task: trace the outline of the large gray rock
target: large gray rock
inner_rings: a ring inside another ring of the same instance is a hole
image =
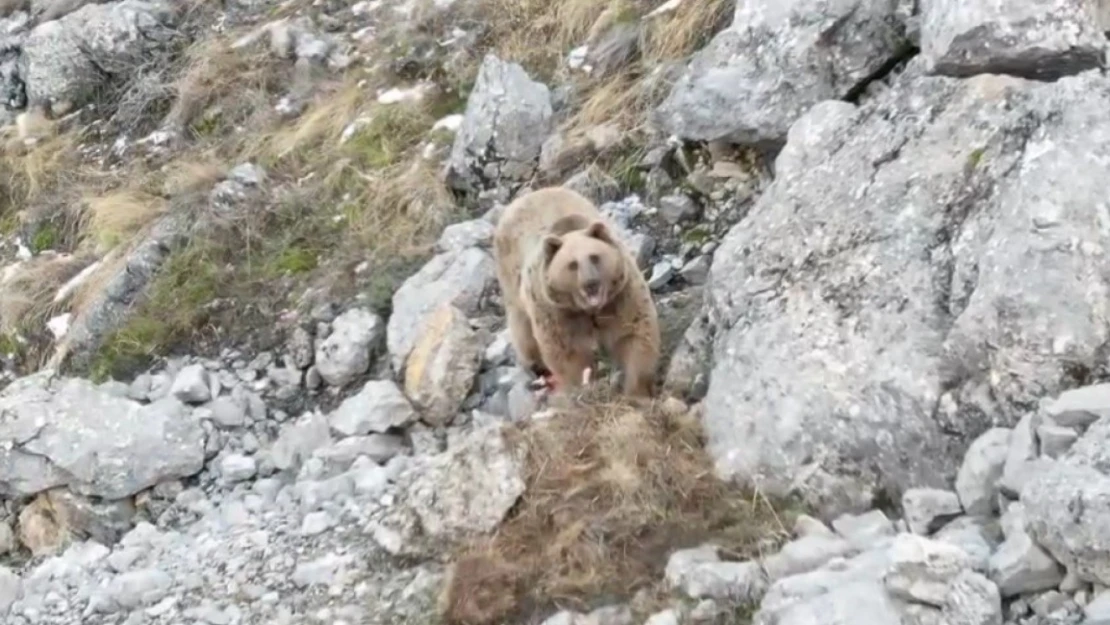
[[[371,362],[385,335],[385,327],[380,317],[372,312],[360,309],[352,309],[340,315],[333,321],[331,333],[316,344],[315,361],[316,368],[323,380],[334,386],[343,386],[363,374],[369,369]]]
[[[1021,503],[1014,503],[1002,517],[1002,525],[1006,539],[999,548],[991,557],[989,563],[989,575],[992,581],[996,583],[1003,598],[1025,593],[1043,591],[1057,587],[1064,577],[1064,571],[1026,531],[1026,511]]]
[[[791,128],[790,139],[775,163],[777,177],[744,220],[730,231],[715,254],[707,295],[707,311],[715,330],[714,365],[704,405],[708,447],[722,476],[757,481],[766,492],[780,494],[795,490],[825,513],[865,509],[878,492],[898,496],[909,487],[947,487],[971,441],[990,427],[1012,424],[1038,398],[1069,386],[1075,366],[1099,367],[1110,328],[1110,311],[1102,305],[1110,289],[1102,253],[1110,244],[1102,207],[1110,188],[1101,159],[1110,157],[1110,125],[1103,122],[1110,99],[1110,80],[1093,71],[1048,84],[1003,76],[978,76],[965,80],[915,75],[912,68],[895,80],[890,90],[857,109],[844,102],[820,103]]]
[[[900,602],[891,597],[884,588],[883,577],[892,564],[890,549],[878,549],[865,552],[853,558],[807,573],[778,580],[769,588],[752,620],[754,625],[884,625],[901,623]]]
[[[994,520],[986,517],[968,517],[959,518],[947,524],[931,538],[935,540],[955,545],[959,547],[973,559],[972,568],[978,572],[985,573],[989,571],[989,559],[1002,539],[1001,533]]]
[[[894,596],[903,600],[923,603],[939,607],[943,606],[948,595],[950,584],[961,572],[972,569],[972,558],[960,548],[952,544],[928,539],[911,534],[899,534],[891,546],[892,565],[883,578],[886,589]]]
[[[1053,400],[1046,402],[1045,409],[1045,414],[1058,424],[1066,427],[1085,427],[1104,417],[1110,416],[1110,383],[1104,383],[1065,391]]]
[[[328,417],[331,428],[341,436],[365,435],[371,433],[385,433],[394,428],[403,428],[416,420],[417,414],[410,402],[394,382],[387,380],[373,380],[367,382],[360,392],[344,400]]]
[[[774,580],[814,570],[835,558],[854,555],[854,549],[848,541],[830,533],[827,535],[807,535],[786,543],[779,552],[766,558],[763,564],[769,578]]]
[[[546,85],[532,80],[520,65],[503,61],[488,53],[484,58],[468,101],[462,124],[456,136],[447,165],[447,181],[455,189],[474,192],[493,185],[513,185],[526,181],[535,172],[542,145],[549,131],[553,112],[550,92]]]
[[[72,105],[80,105],[93,96],[111,75],[132,73],[153,54],[168,47],[178,33],[174,28],[177,10],[172,2],[132,0],[111,3],[87,5],[60,19],[39,24],[28,35],[23,44],[20,60],[20,74],[26,85],[27,98],[31,105],[67,102]]]
[[[873,547],[894,536],[895,532],[894,525],[881,510],[873,510],[860,515],[842,515],[833,520],[832,525],[836,532],[845,539],[855,548],[859,550]]]
[[[1030,476],[1038,456],[1038,447],[1036,437],[1036,430],[1040,424],[1040,416],[1036,413],[1027,413],[1015,426],[1012,431],[999,485],[1001,491],[1013,497],[1019,497],[1023,488]]]
[[[444,304],[452,305],[468,316],[477,312],[486,294],[496,287],[496,270],[493,258],[487,251],[477,248],[469,248],[457,253],[447,252],[434,257],[415,274],[406,280],[392,297],[393,310],[387,325],[387,345],[394,371],[399,373],[404,371],[405,362],[418,339],[423,335],[429,318]]]
[[[429,320],[422,335],[410,354],[405,369],[405,392],[422,412],[423,420],[430,425],[437,426],[447,425],[452,421],[474,384],[481,362],[483,347],[480,336],[470,325],[462,312],[451,305],[445,305],[437,310]]]
[[[796,0],[784,3],[773,0],[738,2],[733,22],[696,55],[655,113],[664,130],[686,139],[703,140],[725,139],[745,143],[781,143],[791,124],[816,103],[826,100],[843,98],[891,60],[900,56],[908,46],[902,21],[898,16],[899,0],[848,0],[840,2],[821,0]]]
[[[510,447],[497,426],[487,426],[470,432],[454,447],[443,453],[432,456],[419,456],[398,480],[400,487],[399,500],[415,513],[426,537],[435,540],[456,540],[493,531],[525,490],[523,456],[521,447]]]
[[[211,398],[211,381],[208,371],[200,364],[192,364],[181,369],[175,377],[170,390],[171,395],[183,402],[193,404],[200,404],[208,402]]]
[[[1090,426],[1078,440],[1074,443],[1063,457],[1067,460],[1069,464],[1091,467],[1106,475],[1110,475],[1110,418],[1102,418]]]
[[[1021,499],[1025,507],[1026,525],[1032,538],[1070,571],[1084,581],[1110,585],[1110,491],[1110,477],[1092,467],[1075,465],[1066,461],[1044,464],[1027,485]]]
[[[911,531],[916,534],[925,535],[932,533],[949,521],[960,515],[962,510],[957,494],[947,490],[923,488],[914,488],[906,491],[902,498],[902,506],[906,523]]]
[[[145,405],[109,393],[85,380],[70,378],[51,379],[51,373],[47,371],[13,381],[0,395],[0,495],[25,496],[58,486],[67,486],[75,492],[111,500],[124,498],[164,481],[196,474],[203,467],[205,439],[200,423],[192,417],[184,404],[170,397]]]
[[[22,581],[19,576],[6,566],[0,566],[0,615],[7,615],[13,603],[19,599],[22,591]]]
[[[1101,66],[1104,62],[1105,38],[1098,24],[1097,0],[1046,0],[1000,3],[987,0],[924,0],[920,3],[921,19],[921,51],[932,72],[954,76],[967,76],[984,73],[1002,73],[1047,80]]]
[[[942,610],[944,621],[947,625],[1002,625],[1003,619],[1001,596],[996,585],[981,574],[970,570],[964,570],[950,582],[948,590]]]
[[[668,584],[671,588],[680,590],[688,597],[697,599],[710,598],[724,601],[747,602],[758,600],[766,588],[766,576],[758,562],[743,562],[721,561],[714,545],[704,545],[696,548],[677,551],[670,556],[664,572]]]
[[[969,447],[956,478],[955,487],[960,503],[968,515],[979,516],[988,516],[996,510],[998,482],[1001,478],[1010,444],[1011,430],[1007,428],[992,428],[974,440]]]

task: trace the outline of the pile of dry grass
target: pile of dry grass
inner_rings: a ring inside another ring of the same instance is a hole
[[[671,551],[712,541],[739,558],[757,556],[761,546],[783,539],[790,519],[782,518],[769,501],[715,479],[696,415],[655,405],[643,409],[601,395],[572,400],[553,417],[525,425],[509,434],[527,448],[527,488],[517,507],[495,535],[468,547],[457,559],[440,601],[446,622],[467,625],[521,622],[556,607],[586,610],[594,600],[626,599],[642,589],[654,589],[661,581],[663,568]]]

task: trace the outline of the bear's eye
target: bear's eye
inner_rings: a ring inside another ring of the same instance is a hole
[[[572,260],[568,265],[569,270],[572,271],[577,271],[578,267],[578,263],[577,260]]]
[[[594,265],[598,265],[600,262],[600,256],[597,254],[590,254],[589,257],[590,262]]]

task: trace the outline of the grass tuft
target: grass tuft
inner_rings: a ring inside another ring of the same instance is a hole
[[[441,608],[447,622],[462,625],[484,625],[522,620],[557,607],[587,610],[596,599],[625,598],[659,584],[668,555],[675,550],[712,541],[738,558],[756,557],[769,539],[785,539],[790,520],[766,499],[716,480],[696,415],[668,403],[638,408],[600,390],[569,401],[552,417],[522,425],[508,434],[527,449],[526,491],[513,513],[493,536],[469,546],[456,559],[455,570],[444,587]]]
[[[163,198],[135,189],[122,189],[86,199],[87,210],[85,216],[87,222],[83,229],[86,236],[100,251],[108,251],[128,241],[144,227],[165,213],[166,203]]]

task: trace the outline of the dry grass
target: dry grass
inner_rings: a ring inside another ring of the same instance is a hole
[[[735,6],[736,0],[683,0],[675,10],[645,18],[646,41],[644,45],[644,55],[649,61],[656,62],[685,58],[704,46],[712,36],[730,23]]]
[[[24,207],[33,202],[39,195],[73,175],[76,142],[71,133],[47,135],[30,145],[26,145],[18,139],[9,140],[0,153],[0,187],[4,195],[5,203],[12,207]]]
[[[110,250],[129,239],[164,213],[166,209],[166,203],[164,199],[153,194],[134,189],[122,189],[98,196],[84,199],[88,209],[85,214],[87,221],[83,229],[87,236],[102,253]]]
[[[577,83],[583,105],[565,124],[572,131],[601,123],[616,123],[626,131],[636,130],[644,121],[646,111],[658,103],[666,91],[644,77],[659,63],[684,59],[704,45],[712,35],[729,23],[736,0],[683,0],[675,9],[652,15],[652,11],[665,3],[661,0],[554,0],[485,0],[480,4],[482,14],[490,16],[487,37],[490,44],[503,58],[519,62],[535,76],[546,78],[555,74],[570,50],[580,45],[594,43],[614,25],[633,22],[640,25],[640,57],[621,70],[599,78],[577,75],[570,77]]]
[[[448,89],[423,104],[380,105],[373,95],[391,79],[380,67],[354,67],[342,74],[304,72],[271,54],[266,38],[236,50],[232,46],[246,31],[203,38],[174,56],[171,67],[150,74],[143,88],[132,89],[136,114],[149,118],[169,109],[161,125],[182,132],[172,155],[133,160],[111,174],[94,174],[74,165],[74,137],[49,133],[31,147],[14,140],[0,154],[0,219],[53,195],[84,208],[76,222],[81,234],[58,236],[64,243],[87,242],[99,255],[114,250],[96,276],[83,285],[74,302],[80,306],[97,281],[119,263],[153,222],[184,194],[197,194],[197,201],[236,164],[253,161],[267,172],[266,197],[243,212],[245,220],[222,232],[202,233],[192,251],[177,255],[150,288],[159,293],[163,282],[195,295],[190,302],[229,297],[270,310],[306,283],[349,273],[352,267],[368,263],[368,274],[390,274],[380,286],[355,285],[381,292],[396,286],[400,269],[379,269],[378,263],[399,267],[424,253],[444,225],[459,216],[453,200],[439,179],[437,164],[421,158],[420,149],[437,117],[457,110],[460,95],[449,90],[469,83],[486,49],[524,65],[535,78],[547,80],[558,74],[570,49],[599,39],[613,24],[640,23],[642,55],[629,66],[601,80],[578,76],[580,105],[567,124],[573,130],[614,122],[623,132],[637,129],[659,94],[641,79],[649,64],[690,54],[727,16],[733,0],[684,0],[674,12],[643,19],[664,0],[483,0],[446,12],[417,10],[416,20],[441,20],[422,35],[445,36],[460,10],[487,28],[477,46],[458,58],[447,59],[429,77]],[[154,331],[158,318],[194,321],[158,310],[161,305],[179,307],[182,302],[167,295],[135,307],[136,327],[122,330],[138,346],[138,337],[157,337],[142,353],[164,348],[167,339],[191,335],[185,327]],[[289,122],[275,111],[275,103],[292,90],[300,95],[316,94],[297,118]],[[290,17],[309,3],[296,0],[278,6],[267,18]],[[384,50],[361,52],[376,62],[386,58]],[[190,0],[193,11],[206,10],[205,0]],[[401,38],[414,35],[408,24],[398,32]]]
[[[39,326],[58,309],[53,297],[67,281],[76,276],[87,262],[81,258],[65,255],[40,255],[16,267],[6,280],[0,283],[3,296],[0,300],[0,334],[11,335],[20,333],[28,328],[40,330]]]
[[[595,396],[571,400],[555,417],[524,425],[512,433],[527,448],[527,490],[512,515],[492,537],[471,546],[457,558],[456,569],[444,589],[441,608],[448,623],[479,625],[519,621],[555,606],[587,610],[592,599],[629,598],[640,589],[650,589],[660,582],[669,552],[711,540],[741,558],[756,556],[769,539],[783,539],[791,519],[781,518],[769,502],[715,479],[696,416],[687,411],[651,406],[642,410],[594,391]]]
[[[240,125],[251,128],[251,118],[269,118],[273,116],[270,98],[288,84],[289,68],[279,59],[275,59],[263,45],[237,50],[231,48],[229,40],[225,38],[198,42],[186,51],[181,76],[173,86],[175,98],[166,119],[166,125],[182,129],[190,129],[198,139],[214,138],[228,140],[220,133]]]

